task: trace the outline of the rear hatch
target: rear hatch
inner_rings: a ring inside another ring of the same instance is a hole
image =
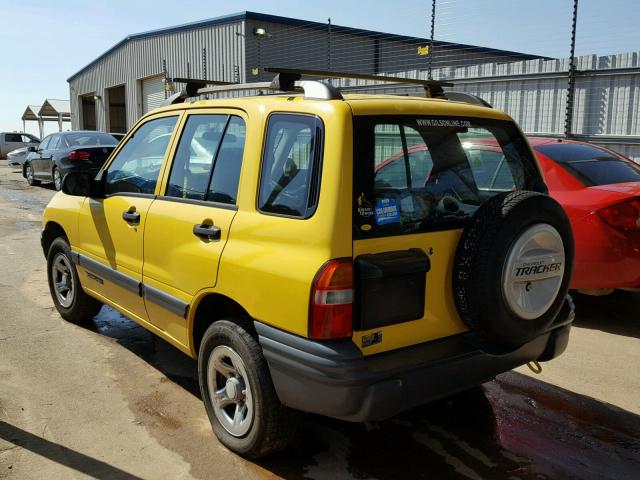
[[[497,194],[514,190],[541,190],[544,185],[530,149],[516,126],[510,121],[480,118],[408,115],[369,115],[354,116],[353,250],[355,270],[354,341],[366,355],[408,346],[461,333],[468,329],[457,313],[453,296],[452,275],[455,254],[462,231],[475,211],[488,199]]]

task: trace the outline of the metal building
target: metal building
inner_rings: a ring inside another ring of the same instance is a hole
[[[122,40],[69,78],[72,129],[93,129],[124,133],[140,116],[159,105],[171,91],[179,89],[181,85],[171,83],[171,78],[202,78],[235,82],[263,80],[261,70],[262,66],[301,67],[312,69],[329,69],[367,73],[396,72],[424,68],[431,59],[427,54],[431,48],[438,51],[437,59],[433,60],[433,67],[470,65],[482,62],[510,62],[542,58],[532,55],[439,41],[431,42],[427,39],[372,31],[251,12],[242,13],[131,35]]]

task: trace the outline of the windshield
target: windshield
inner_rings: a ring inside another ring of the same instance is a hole
[[[545,145],[537,147],[535,149],[561,165],[586,186],[593,186],[632,182],[640,182],[640,167],[608,151],[586,144],[558,144]]]
[[[525,140],[512,123],[503,121],[450,117],[406,117],[375,116],[371,117],[356,117],[354,124],[354,235],[364,237],[405,234],[425,231],[463,227],[467,221],[486,200],[499,193],[522,189],[537,190],[545,188]]]
[[[117,145],[118,141],[114,136],[104,133],[72,133],[64,135],[70,146],[93,146],[97,145],[102,146],[113,146]]]

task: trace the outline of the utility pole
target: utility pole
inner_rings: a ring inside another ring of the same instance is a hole
[[[578,7],[578,0],[574,0],[572,23],[571,41],[570,50],[570,62],[568,76],[568,85],[565,120],[565,136],[568,138],[572,136],[572,128],[575,92],[576,70],[575,48],[576,38],[577,19]]]
[[[428,79],[432,79],[432,72],[433,52],[433,48],[435,28],[436,1],[437,0],[432,0],[431,24],[430,27],[430,36],[428,58]]]

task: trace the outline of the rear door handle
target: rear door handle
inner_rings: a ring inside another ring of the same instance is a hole
[[[140,215],[136,210],[135,212],[135,207],[132,207],[132,208],[124,212],[123,211],[122,217],[126,222],[135,224],[139,224],[140,222]]]
[[[221,240],[221,229],[217,226],[206,224],[196,224],[193,228],[193,233],[197,236],[209,240]]]

